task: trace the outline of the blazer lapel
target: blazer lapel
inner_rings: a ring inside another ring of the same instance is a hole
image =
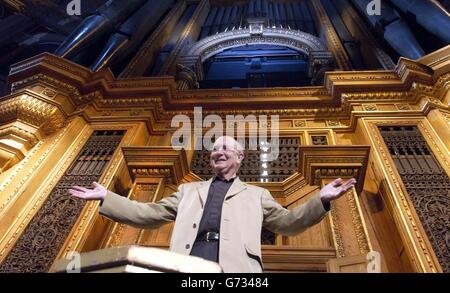
[[[246,189],[246,185],[242,183],[238,177],[236,177],[227,193],[225,197],[225,200],[229,199],[236,195],[242,191]]]
[[[210,186],[214,177],[212,177],[207,181],[203,182],[200,187],[197,188],[199,198],[202,208],[204,208],[208,194]]]

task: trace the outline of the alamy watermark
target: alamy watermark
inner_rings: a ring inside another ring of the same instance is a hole
[[[178,115],[174,116],[171,122],[171,127],[179,128],[173,133],[171,143],[173,148],[177,150],[181,149],[192,150],[200,150],[205,149],[211,151],[217,138],[225,135],[235,137],[244,149],[261,151],[261,160],[266,162],[276,160],[279,154],[279,115],[271,115],[270,118],[266,115],[260,115],[257,117],[254,115],[226,115],[225,122],[219,115],[211,114],[203,117],[202,107],[194,107],[193,123],[188,115]]]
[[[81,0],[72,0],[67,4],[66,9],[66,13],[70,16],[75,16],[73,15],[80,16],[81,14]],[[368,3],[366,7],[366,11],[369,16],[377,15],[380,16],[381,14],[381,0],[373,0]]]
[[[73,0],[68,3],[66,8],[66,12],[69,16],[73,16],[75,15],[80,16],[81,14],[81,0]]]
[[[370,251],[366,256],[366,260],[368,261],[367,266],[367,273],[381,273],[381,256],[379,252],[375,251]]]
[[[370,1],[366,7],[366,11],[369,16],[371,16],[375,15],[380,16],[381,14],[381,0],[372,0],[371,3]]]
[[[66,259],[70,260],[66,267],[66,272],[69,273],[81,273],[81,254],[75,251],[72,251],[67,254]]]

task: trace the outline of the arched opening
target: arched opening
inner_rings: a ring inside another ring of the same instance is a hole
[[[203,62],[204,79],[200,81],[200,88],[244,88],[267,87],[279,87],[306,86],[311,84],[311,79],[308,75],[308,56],[304,53],[297,50],[280,45],[264,44],[248,44],[241,46],[228,49],[209,58]]]

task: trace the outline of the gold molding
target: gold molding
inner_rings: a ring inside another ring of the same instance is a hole
[[[49,54],[45,53],[12,66],[11,73],[8,79],[10,84],[18,84],[31,78],[34,84],[44,84],[48,87],[49,79],[55,80],[52,90],[58,90],[57,81],[69,85],[73,104],[78,105],[93,103],[106,108],[129,107],[153,109],[158,119],[170,119],[172,114],[191,113],[194,106],[201,104],[205,110],[219,114],[232,111],[238,107],[242,108],[239,113],[250,113],[255,109],[260,109],[266,114],[300,117],[307,115],[313,117],[318,115],[334,117],[338,116],[348,120],[352,98],[363,99],[368,102],[396,98],[406,101],[414,100],[418,92],[425,88],[418,85],[423,84],[426,88],[435,84],[432,70],[427,66],[401,57],[396,69],[389,71],[326,72],[324,86],[296,88],[262,89],[177,90],[174,77],[164,77],[121,79],[115,79],[110,70],[102,70],[94,73],[83,67]],[[436,79],[441,87],[447,83],[441,79]],[[414,89],[417,84],[419,88]]]
[[[300,146],[299,151],[299,172],[304,175],[307,182],[311,185],[320,185],[321,180],[341,177],[342,178],[355,178],[357,182],[355,187],[358,192],[361,192],[363,187],[368,161],[370,146],[364,146],[353,145],[349,146]]]
[[[349,191],[341,198],[332,203],[331,208],[330,226],[332,231],[333,241],[335,245],[338,257],[344,257],[358,255],[364,255],[372,251],[372,247],[367,228],[357,195],[354,189]],[[322,186],[332,180],[330,179],[323,182]],[[350,225],[352,229],[348,229]]]
[[[366,130],[369,134],[369,139],[374,148],[378,163],[380,172],[384,173],[383,177],[387,179],[390,193],[394,197],[386,200],[392,201],[393,213],[394,218],[401,233],[402,240],[406,243],[407,251],[413,265],[418,272],[442,272],[442,270],[424,230],[406,191],[401,179],[391,158],[384,142],[379,132],[378,127],[383,125],[396,126],[396,125],[403,126],[408,125],[417,126],[439,161],[448,174],[450,174],[450,162],[448,152],[442,152],[445,148],[439,138],[435,133],[431,134],[432,129],[425,117],[418,117],[407,119],[385,119],[383,120],[367,118],[363,119]]]
[[[47,99],[44,99],[35,95],[31,92],[24,92],[15,96],[10,96],[0,101],[0,123],[3,124],[18,121],[28,124],[44,135],[48,135],[57,131],[63,127],[66,119],[66,115],[54,102]],[[38,139],[40,134],[30,133]],[[30,132],[27,128],[22,130]]]
[[[131,241],[127,241],[127,244],[139,244],[143,234],[144,229],[135,228],[121,223],[114,223],[105,245],[104,247],[117,247],[123,245],[123,235],[126,229],[136,229],[140,231],[137,234],[136,238]],[[151,184],[145,183],[135,183],[133,187],[128,196],[129,199],[134,200],[138,200],[137,192],[141,191],[145,191],[149,192],[147,202],[153,202],[153,200],[163,180],[160,180],[160,183],[155,183]]]
[[[186,154],[184,150],[175,150],[171,147],[157,147],[152,146],[148,147],[127,147],[121,148],[127,164],[130,175],[133,180],[144,177],[148,177],[165,178],[168,182],[175,184],[179,184],[187,173],[189,173],[189,169]]]

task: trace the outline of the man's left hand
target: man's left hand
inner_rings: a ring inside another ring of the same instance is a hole
[[[320,198],[323,204],[326,205],[333,200],[334,200],[340,197],[344,194],[355,185],[356,181],[354,178],[352,178],[343,184],[343,179],[339,178],[324,186],[320,191]]]

